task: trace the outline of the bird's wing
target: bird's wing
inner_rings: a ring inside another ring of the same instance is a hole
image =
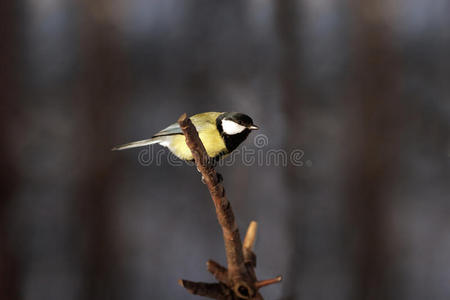
[[[208,113],[203,113],[192,116],[190,118],[192,122],[196,128],[198,132],[201,131],[210,129],[215,128],[216,124],[216,118],[222,113],[210,112]],[[174,123],[169,126],[155,134],[153,137],[169,136],[174,135],[183,134],[183,133],[178,123]]]
[[[183,134],[183,133],[178,123],[174,123],[162,130],[155,134],[153,137],[169,136],[172,135]]]

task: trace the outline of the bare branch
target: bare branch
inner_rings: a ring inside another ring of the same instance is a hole
[[[218,221],[222,229],[226,253],[227,263],[227,269],[210,259],[207,264],[208,269],[220,283],[215,284],[194,282],[185,280],[179,281],[180,284],[194,294],[205,296],[216,299],[252,299],[263,300],[262,296],[257,292],[258,288],[270,284],[269,281],[264,281],[258,282],[254,270],[256,263],[256,256],[252,251],[255,242],[257,229],[257,223],[253,221],[249,226],[243,246],[233,212],[230,204],[225,195],[225,189],[219,181],[217,174],[213,166],[202,142],[195,127],[187,116],[184,114],[179,118],[178,122],[185,136],[187,145],[191,151],[198,170],[202,174],[204,182],[207,186],[215,206]]]
[[[186,280],[178,280],[179,285],[187,289],[190,293],[215,299],[222,299],[220,300],[232,299],[232,297],[229,293],[226,286],[222,284],[218,283],[208,283],[194,282]]]
[[[282,281],[282,277],[281,275],[274,278],[260,281],[259,281],[255,283],[255,287],[258,289],[262,287],[277,283],[281,282]]]
[[[227,285],[229,285],[228,274],[228,273],[227,269],[218,263],[212,260],[208,260],[207,263],[207,268],[208,270],[218,281]]]
[[[249,248],[247,249],[253,250],[255,241],[256,239],[257,229],[258,225],[256,221],[251,221],[251,222],[247,230],[247,232],[244,241],[244,248]]]

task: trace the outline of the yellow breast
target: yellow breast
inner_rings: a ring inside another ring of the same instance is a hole
[[[226,147],[224,142],[222,138],[216,128],[211,126],[211,128],[203,129],[200,133],[199,131],[199,136],[207,152],[208,156],[213,157],[217,156],[222,152],[226,151]],[[168,147],[172,153],[181,159],[186,160],[193,160],[192,154],[185,141],[184,135],[176,135],[172,136],[171,135],[168,145]]]

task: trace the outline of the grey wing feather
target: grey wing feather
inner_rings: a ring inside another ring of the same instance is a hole
[[[153,138],[149,139],[138,141],[133,142],[117,146],[113,147],[112,150],[113,151],[123,150],[133,148],[140,147],[148,145],[156,144],[161,142],[161,140],[156,138]]]
[[[160,131],[153,136],[153,138],[155,137],[168,136],[181,134],[182,136],[183,132],[178,123],[173,123],[175,124],[172,124],[166,128]],[[203,129],[208,125],[206,124],[199,123],[197,122],[193,122],[195,127],[196,127],[197,131],[201,131]]]
[[[172,135],[183,134],[183,133],[178,123],[173,123],[175,124],[172,124],[166,128],[155,134],[153,137],[168,136]]]

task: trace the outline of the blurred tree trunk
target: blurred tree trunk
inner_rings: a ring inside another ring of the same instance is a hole
[[[355,51],[349,85],[350,101],[349,108],[354,111],[354,117],[351,121],[348,144],[351,146],[348,159],[349,169],[348,195],[350,218],[349,228],[353,230],[351,240],[355,241],[355,252],[350,252],[354,263],[354,283],[353,296],[355,300],[376,299],[395,299],[393,291],[389,289],[389,274],[392,274],[390,231],[388,220],[389,211],[388,192],[396,166],[398,151],[398,140],[402,122],[402,112],[399,108],[399,95],[398,85],[399,63],[392,45],[392,38],[388,25],[390,21],[385,19],[387,12],[384,7],[385,1],[350,1],[350,10],[356,17],[353,21],[353,40],[352,47]]]
[[[17,116],[16,104],[19,99],[19,71],[20,65],[18,56],[20,48],[19,43],[19,34],[20,22],[19,13],[20,1],[2,1],[0,5],[0,10],[2,13],[2,17],[0,33],[1,38],[0,49],[0,97],[1,101],[0,110],[0,138],[1,142],[0,153],[0,299],[16,300],[20,298],[19,287],[19,273],[18,260],[11,244],[11,237],[8,232],[10,217],[9,210],[19,179],[17,160],[14,155],[15,143],[18,137],[13,135],[17,133],[13,131]]]
[[[200,0],[186,3],[187,8],[186,11],[187,19],[186,30],[184,35],[187,45],[183,46],[190,51],[183,51],[182,56],[188,56],[183,59],[184,63],[190,68],[186,70],[186,77],[184,81],[187,97],[189,97],[189,102],[201,106],[211,106],[216,100],[218,93],[215,87],[215,81],[224,80],[230,74],[235,76],[239,67],[238,65],[241,57],[245,57],[243,53],[244,48],[247,44],[248,35],[248,31],[246,26],[245,1],[241,0],[217,2],[219,1]],[[228,15],[233,16],[233,19],[223,17]]]
[[[82,119],[79,138],[82,149],[81,161],[84,170],[80,176],[79,196],[80,212],[84,249],[83,257],[84,263],[84,285],[82,299],[92,300],[121,298],[119,293],[125,286],[125,281],[120,276],[121,272],[120,247],[120,237],[116,233],[115,204],[109,191],[114,184],[119,171],[118,163],[113,158],[110,149],[114,142],[114,136],[117,131],[115,127],[125,100],[128,79],[124,54],[117,39],[119,34],[114,21],[114,6],[107,1],[82,1],[83,25],[81,32],[81,43],[82,47],[81,56],[82,65],[80,93],[77,105],[80,107],[80,114]]]
[[[280,45],[280,68],[279,73],[282,105],[286,120],[286,138],[284,147],[289,153],[303,143],[302,131],[298,129],[303,120],[301,111],[307,96],[305,84],[302,80],[301,35],[299,31],[301,23],[300,9],[301,1],[293,0],[280,0],[274,2],[275,8],[275,23]],[[303,175],[299,173],[296,167],[289,163],[284,172],[285,180],[289,197],[287,228],[291,243],[290,256],[288,260],[288,272],[285,276],[283,300],[299,299],[297,288],[300,282],[304,263],[305,251],[304,239],[305,233],[305,215],[308,193],[310,188],[308,179]]]

